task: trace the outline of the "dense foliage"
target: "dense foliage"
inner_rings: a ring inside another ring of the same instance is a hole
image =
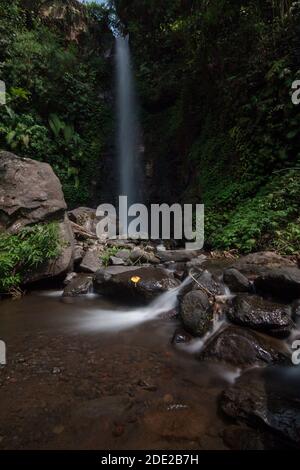
[[[62,181],[66,198],[71,206],[88,202],[91,196],[92,180],[98,174],[102,156],[112,129],[110,104],[105,96],[111,85],[111,75],[110,64],[105,55],[111,44],[111,33],[105,19],[106,11],[101,6],[91,5],[88,10],[73,0],[52,2],[38,1],[2,0],[0,4],[0,79],[5,81],[7,89],[7,106],[0,108],[0,146],[18,154],[50,163]],[[58,10],[49,16],[43,13],[42,7],[46,8],[49,3],[55,5]],[[59,22],[60,9],[66,5],[64,21]]]
[[[0,234],[0,293],[4,293],[16,288],[21,284],[25,273],[32,268],[36,268],[42,263],[49,260],[54,259],[59,255],[61,243],[59,237],[59,231],[58,224],[54,223],[39,225],[24,228],[17,234],[12,234],[4,233]]]
[[[130,35],[139,92],[145,147],[145,168],[150,170],[147,189],[149,201],[206,203],[206,243],[208,248],[228,249],[235,248],[243,252],[272,247],[289,254],[299,251],[300,161],[300,108],[291,103],[291,86],[293,81],[300,78],[300,3],[287,0],[110,0],[105,8],[94,3],[84,6],[73,0],[2,0],[0,6],[0,78],[7,83],[7,105],[0,108],[0,146],[22,155],[49,162],[62,181],[67,201],[71,205],[90,204],[95,181],[101,172],[101,162],[114,133],[111,96],[113,72],[108,52],[112,47],[112,34],[108,26]],[[61,21],[54,8],[67,8]],[[50,5],[54,6],[52,16],[44,15]],[[100,180],[100,187],[107,184]]]
[[[142,99],[147,158],[154,162],[162,199],[167,193],[172,201],[180,196],[187,202],[204,202],[206,206],[206,241],[208,247],[225,249],[234,248],[245,251],[274,247],[285,253],[299,251],[300,161],[300,125],[299,108],[291,103],[291,83],[300,77],[300,4],[287,0],[212,0],[208,1],[180,0],[116,0],[112,3],[131,38],[136,64],[140,95]],[[172,183],[170,189],[165,187],[168,180]]]

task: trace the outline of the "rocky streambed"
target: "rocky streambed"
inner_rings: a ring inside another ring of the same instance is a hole
[[[59,257],[26,272],[22,287],[26,295],[17,301],[6,299],[0,303],[0,337],[7,344],[7,364],[0,367],[0,449],[47,449],[51,448],[126,449],[249,449],[298,448],[300,444],[300,386],[297,350],[300,296],[300,271],[296,259],[269,252],[255,253],[238,259],[231,255],[224,258],[215,253],[184,251],[173,245],[162,247],[160,241],[112,240],[96,237],[97,212],[89,208],[78,208],[68,212],[58,180],[48,165],[2,153],[0,171],[0,230],[16,234],[23,227],[55,221],[60,225],[61,251]],[[50,290],[54,283],[60,291]]]

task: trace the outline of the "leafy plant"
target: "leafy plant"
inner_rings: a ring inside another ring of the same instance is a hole
[[[59,237],[58,223],[51,223],[49,224],[39,224],[23,228],[18,234],[12,234],[4,233],[0,234],[0,292],[8,292],[12,289],[17,287],[21,284],[25,273],[32,268],[34,268],[47,261],[57,258],[60,252],[61,244]]]

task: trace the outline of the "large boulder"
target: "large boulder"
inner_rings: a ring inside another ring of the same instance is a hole
[[[287,359],[285,351],[281,349],[277,343],[273,342],[267,338],[260,335],[256,334],[250,330],[245,329],[234,326],[226,326],[221,332],[214,336],[206,345],[204,349],[199,355],[199,359],[204,360],[208,360],[227,363],[240,368],[245,368],[256,365],[265,365],[279,362],[283,362]]]
[[[120,299],[130,299],[140,301],[147,301],[151,300],[156,296],[178,286],[179,282],[175,279],[172,273],[164,269],[157,267],[148,266],[137,268],[138,267],[113,266],[100,269],[96,274],[94,288],[97,293]]]
[[[18,233],[24,226],[36,223],[46,222],[52,220],[64,221],[66,206],[60,182],[49,165],[44,163],[25,158],[21,158],[11,153],[2,151],[0,154],[0,231],[7,231],[11,233]]]
[[[287,300],[291,301],[300,298],[300,269],[296,268],[282,268],[273,270],[258,277],[255,281],[255,287],[257,291],[263,294],[268,295],[275,297],[279,299]]]
[[[255,369],[248,371],[240,377],[234,385],[223,392],[221,399],[221,408],[226,415],[239,421],[243,420],[252,425],[256,428],[260,424],[263,430],[270,429],[284,440],[294,446],[300,447],[300,408],[299,391],[300,385],[299,374],[297,368],[268,368],[264,370]]]
[[[234,299],[233,306],[227,313],[227,315],[230,321],[238,325],[254,329],[279,338],[283,338],[288,337],[293,326],[290,309],[279,304],[265,300],[259,296],[239,295]]]
[[[187,331],[196,336],[204,336],[213,326],[213,310],[208,297],[206,293],[200,290],[193,290],[185,295],[182,300],[180,308],[180,315],[184,326]]]
[[[66,212],[66,205],[60,183],[49,164],[25,158],[20,158],[10,152],[0,152],[0,232],[17,233],[26,226],[40,223],[57,222],[59,227],[59,234],[61,245],[61,251],[57,259],[49,261],[26,273],[24,280],[26,284],[63,275],[72,268],[74,243],[73,234]]]

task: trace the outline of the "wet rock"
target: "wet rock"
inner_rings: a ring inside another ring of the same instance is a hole
[[[85,255],[80,265],[80,271],[82,272],[91,273],[95,273],[101,268],[102,264],[99,255],[96,251],[88,251]]]
[[[273,270],[260,276],[255,280],[254,284],[257,291],[261,293],[266,295],[270,295],[276,298],[286,300],[294,300],[300,298],[300,270],[296,268],[283,268],[279,269]]]
[[[227,326],[210,340],[203,351],[199,354],[199,359],[204,360],[210,360],[227,363],[242,368],[244,368],[255,365],[263,365],[286,361],[287,357],[276,342],[255,333],[249,330],[233,326]]]
[[[179,285],[179,282],[174,278],[173,274],[160,267],[149,266],[145,267],[125,267],[114,266],[101,269],[96,273],[94,284],[95,291],[101,294],[118,298],[148,301],[160,294]]]
[[[292,306],[292,316],[295,321],[299,320],[300,318],[300,299],[299,299],[295,301]]]
[[[155,256],[153,252],[148,252],[138,247],[135,247],[130,254],[130,261],[133,263],[145,263],[156,264],[156,265],[160,263],[160,260]]]
[[[225,289],[224,285],[219,282],[209,271],[205,270],[199,270],[198,272],[192,271],[191,274],[193,282],[193,289],[200,290],[198,289],[203,289],[207,291],[208,295],[215,296],[221,296],[225,294]]]
[[[252,288],[250,281],[241,273],[236,269],[235,268],[225,269],[223,276],[223,280],[224,282],[229,288],[232,292],[247,292],[251,291],[251,286]]]
[[[293,325],[291,318],[290,310],[282,305],[267,301],[257,296],[243,295],[238,295],[233,302],[233,308],[229,309],[227,315],[230,321],[238,325],[254,329],[279,338],[284,338],[289,336]]]
[[[63,295],[65,297],[74,297],[87,294],[89,292],[90,292],[93,286],[93,276],[86,274],[80,273],[82,274],[79,274],[69,282],[67,286],[65,287]]]
[[[68,273],[64,281],[64,285],[68,285],[77,275],[77,273],[73,272],[69,272],[71,273]]]
[[[207,295],[203,292],[199,290],[198,291],[194,290],[185,295],[181,303],[180,310],[180,314],[183,324],[187,331],[196,336],[203,336],[212,328],[213,324],[213,314],[212,307],[210,303]]]
[[[223,411],[230,417],[239,420],[243,420],[256,427],[260,424],[262,428],[272,430],[284,440],[289,441],[291,445],[300,446],[300,415],[299,384],[298,371],[294,372],[296,368],[290,369],[286,368],[285,371],[279,371],[274,368],[268,368],[263,371],[255,369],[247,372],[241,376],[233,386],[223,392],[220,404]],[[295,373],[295,379],[290,377]]]

